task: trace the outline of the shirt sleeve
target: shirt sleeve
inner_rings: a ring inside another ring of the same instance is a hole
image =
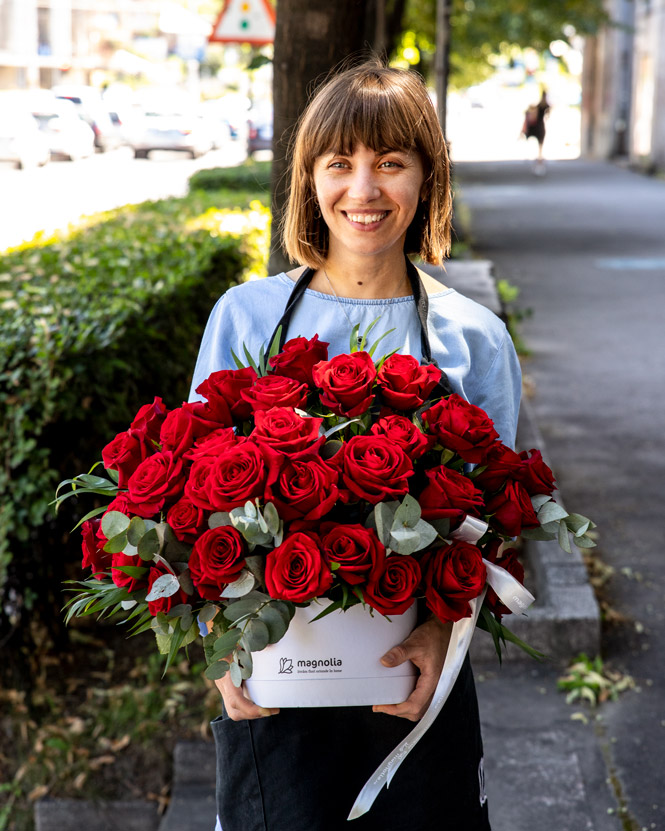
[[[520,364],[512,341],[507,330],[485,374],[480,379],[475,387],[469,391],[469,402],[484,409],[493,421],[502,442],[508,446],[514,448],[522,389]]]
[[[204,331],[194,371],[189,397],[189,401],[199,401],[203,398],[196,393],[196,388],[213,372],[234,366],[229,345],[229,335],[232,331],[231,310],[226,295],[222,295],[212,310]]]

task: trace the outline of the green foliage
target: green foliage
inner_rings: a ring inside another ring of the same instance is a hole
[[[254,191],[267,195],[270,191],[271,162],[256,162],[251,160],[237,167],[201,169],[190,177],[189,184],[190,191],[200,190],[209,191],[229,190],[234,191]]]
[[[573,32],[584,35],[592,34],[609,19],[602,0],[564,0],[554,3],[543,0],[452,0],[451,29],[451,86],[461,88],[483,81],[492,70],[488,60],[491,55],[500,53],[510,46],[531,47],[539,51],[546,49],[551,41],[557,39],[567,41]],[[436,0],[408,0],[403,22],[407,34],[415,34],[414,47],[419,50],[424,72],[428,74],[432,64],[434,50],[436,17]]]
[[[569,667],[565,675],[558,680],[557,686],[560,691],[566,692],[566,700],[568,704],[577,701],[586,701],[593,707],[608,700],[617,700],[619,694],[629,689],[635,688],[635,683],[632,677],[610,669],[605,666],[600,655],[592,659],[582,652]]]
[[[268,211],[256,202],[246,214],[218,209],[216,194],[198,191],[185,198],[131,205],[89,219],[86,226],[50,239],[38,238],[0,256],[0,453],[0,596],[12,558],[21,567],[14,570],[12,591],[19,601],[8,609],[9,625],[17,623],[21,597],[34,579],[52,587],[62,580],[62,541],[74,523],[67,505],[58,524],[51,519],[49,503],[55,484],[70,471],[83,468],[143,404],[157,394],[167,394],[170,402],[186,399],[202,329],[212,306],[225,289],[251,271],[260,272],[266,257]],[[94,476],[87,484],[94,491]]]

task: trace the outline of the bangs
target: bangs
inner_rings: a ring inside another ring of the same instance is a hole
[[[367,84],[349,90],[340,90],[339,100],[335,102],[328,100],[325,107],[317,108],[319,112],[311,114],[307,128],[308,139],[305,163],[310,173],[317,158],[328,153],[352,154],[358,145],[364,145],[376,153],[395,151],[408,152],[418,148],[418,138],[423,126],[424,118],[421,103],[410,99],[405,105],[404,95],[396,95],[392,88],[384,86],[379,77],[371,86]]]

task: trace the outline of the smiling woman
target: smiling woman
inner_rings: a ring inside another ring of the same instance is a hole
[[[205,392],[204,380],[214,371],[234,368],[234,354],[258,354],[260,348],[301,335],[299,342],[328,346],[329,362],[315,356],[312,362],[317,378],[348,350],[350,331],[371,329],[383,353],[402,352],[422,371],[443,369],[437,397],[453,391],[488,413],[504,443],[513,444],[521,389],[519,365],[504,325],[490,312],[417,270],[406,255],[417,254],[428,263],[440,264],[449,251],[451,208],[449,166],[445,142],[426,88],[419,75],[370,61],[333,76],[313,97],[297,128],[291,152],[289,197],[282,230],[285,249],[298,268],[228,290],[213,310],[203,339],[192,386],[192,399]],[[371,707],[262,708],[250,700],[243,685],[237,689],[226,674],[217,684],[224,700],[224,716],[214,721],[218,771],[217,807],[222,831],[338,831],[344,827],[357,794],[385,754],[401,743],[429,708],[448,649],[450,627],[421,609],[419,625],[380,659],[385,668],[412,662],[420,672],[415,688],[405,701]],[[389,790],[382,790],[367,814],[352,813],[357,831],[431,831],[445,826],[453,831],[487,831],[489,825],[483,775],[482,745],[473,677],[467,659],[447,701],[427,732],[404,761]],[[343,392],[371,401],[376,367],[361,338],[357,351],[344,359]],[[372,464],[370,452],[360,453],[347,485],[362,517],[363,483]],[[315,522],[296,519],[288,532],[309,539],[320,530]],[[345,475],[333,457],[330,461],[332,479]],[[390,554],[391,563],[404,566],[405,558]],[[340,433],[340,446],[355,441]],[[408,426],[422,436],[419,426],[407,419]]]

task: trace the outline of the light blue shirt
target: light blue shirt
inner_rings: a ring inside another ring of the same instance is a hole
[[[450,288],[429,295],[429,334],[432,356],[447,374],[453,389],[471,403],[483,408],[492,419],[503,442],[513,448],[521,393],[521,372],[513,344],[502,321],[485,307]],[[203,337],[193,377],[190,400],[197,400],[196,387],[215,370],[236,368],[231,350],[243,360],[243,343],[255,359],[262,345],[268,348],[268,342],[283,312],[295,283],[284,272],[261,280],[247,282],[231,288],[219,299],[210,316]],[[394,349],[421,359],[420,327],[415,304],[411,296],[387,300],[340,298],[307,289],[293,312],[286,339],[299,336],[310,338],[317,333],[320,340],[329,342],[329,357],[350,351],[351,323],[360,325],[361,334],[374,319],[380,317],[369,338],[370,343],[390,329],[395,329],[381,341],[374,355],[375,360]]]

